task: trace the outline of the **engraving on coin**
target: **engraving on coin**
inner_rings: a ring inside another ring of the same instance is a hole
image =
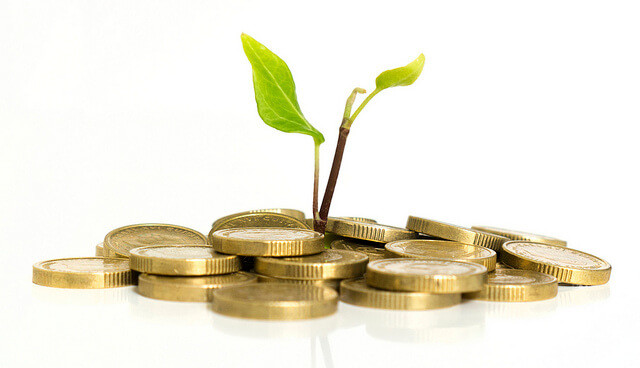
[[[129,269],[129,264],[126,260],[107,258],[78,258],[62,259],[42,262],[40,265],[41,268],[53,271],[76,273],[110,272],[111,271],[125,271]]]
[[[386,249],[379,246],[382,244],[378,244],[378,247],[368,244],[354,240],[339,239],[331,242],[331,249],[342,250],[349,250],[358,252],[367,255],[371,261],[387,258],[391,258],[392,256]]]
[[[145,247],[143,247],[132,250],[132,254],[135,251],[137,255],[141,256],[174,259],[204,258],[213,258],[214,252],[212,248],[208,246],[190,246],[182,245],[180,246]]]
[[[463,275],[474,274],[479,272],[486,271],[485,267],[476,264],[453,261],[439,260],[397,259],[390,259],[388,260],[382,260],[370,263],[369,269],[398,274],[412,274],[436,276],[443,275]]]
[[[494,271],[497,257],[496,252],[490,249],[478,246],[449,241],[437,240],[416,239],[414,240],[404,240],[388,243],[384,246],[389,252],[402,257],[436,259],[445,259],[465,261],[481,264],[486,267],[488,271]]]
[[[310,229],[305,220],[289,216],[284,214],[263,212],[254,213],[248,212],[244,212],[242,213],[226,216],[216,221],[212,226],[211,233],[219,230],[232,228],[271,227]]]
[[[219,230],[210,235],[211,242],[215,250],[222,253],[246,256],[266,256],[270,257],[299,256],[320,253],[324,248],[323,242],[324,236],[321,234],[308,229],[282,228],[268,228],[236,228]]]
[[[128,259],[120,258],[88,257],[74,258],[58,259],[40,262],[33,265],[33,283],[44,286],[62,288],[89,289],[118,287],[131,285],[132,281],[132,275],[129,265]]]
[[[337,250],[329,249],[315,255],[296,257],[274,258],[266,258],[262,257],[256,258],[255,268],[255,272],[269,276],[281,278],[306,280],[323,279],[341,279],[358,277],[364,274],[368,260],[367,256],[361,253],[345,250]]]
[[[326,230],[340,236],[374,242],[385,243],[397,240],[412,239],[417,237],[417,233],[407,229],[391,226],[374,223],[350,220],[342,218],[329,218]]]
[[[229,273],[239,271],[241,267],[240,260],[236,256],[218,253],[214,251],[212,247],[208,245],[162,245],[158,246],[153,246],[139,247],[131,250],[130,255],[130,263],[131,269],[144,273],[174,276],[196,276],[215,275]]]
[[[229,231],[221,231],[220,234],[231,239],[256,240],[278,240],[285,241],[292,240],[311,239],[315,238],[314,233],[307,230],[285,229],[278,229],[271,228],[267,229],[259,228],[247,228],[239,231],[232,229]]]
[[[200,233],[194,230],[176,225],[160,224],[140,224],[122,227],[114,230],[106,235],[104,245],[117,255],[128,257],[130,250],[139,247],[153,245],[168,245],[191,244],[207,244],[206,237]]]
[[[591,270],[603,269],[609,267],[608,263],[596,257],[586,253],[567,248],[546,245],[539,243],[525,243],[511,242],[504,245],[516,254],[532,259],[557,266],[572,267]]]

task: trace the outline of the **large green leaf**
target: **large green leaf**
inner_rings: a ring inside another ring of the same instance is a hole
[[[302,113],[297,100],[294,81],[291,73],[286,63],[279,57],[260,43],[248,35],[242,33],[241,37],[244,51],[252,66],[255,97],[259,115],[266,124],[274,128],[285,132],[306,134],[312,136],[317,145],[325,141],[323,135],[309,123]]]
[[[425,61],[424,55],[420,53],[420,56],[406,66],[393,69],[382,72],[376,79],[376,90],[380,91],[387,88],[399,86],[408,86],[415,82],[420,75],[423,69]]]

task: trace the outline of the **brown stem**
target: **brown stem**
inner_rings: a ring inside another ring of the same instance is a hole
[[[344,119],[339,131],[339,135],[332,165],[319,214],[319,219],[315,219],[314,224],[314,229],[320,233],[324,233],[326,226],[329,211],[331,203],[338,177],[347,139],[350,129],[343,126],[344,124]]]

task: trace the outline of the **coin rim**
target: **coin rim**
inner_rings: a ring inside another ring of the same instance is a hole
[[[376,223],[370,223],[344,219],[342,218],[329,218],[326,227],[326,231],[340,236],[379,243],[386,243],[397,240],[415,239],[419,234],[409,229]]]
[[[257,257],[255,260],[255,272],[265,275],[285,279],[312,280],[337,279],[354,278],[364,274],[369,258],[368,256],[360,252],[345,250],[326,249],[317,254],[320,254],[324,252],[351,253],[355,256],[364,258],[353,260],[349,262],[344,261],[337,263],[329,263],[313,262],[315,263],[292,262],[286,259],[291,257],[281,258]]]
[[[135,224],[123,226],[112,230],[106,235],[103,243],[105,251],[107,249],[107,254],[111,257],[115,256],[125,258],[129,258],[129,255],[119,251],[112,245],[110,241],[112,236],[117,232],[131,228],[140,227],[153,227],[151,226],[177,228],[183,230],[191,232],[196,235],[200,237],[203,241],[203,245],[208,244],[206,236],[196,230],[186,227],[178,225],[159,223],[142,223],[138,224]],[[156,244],[159,245],[164,245],[162,244]]]
[[[324,249],[324,235],[309,229],[286,228],[276,227],[260,228],[262,227],[252,227],[250,228],[239,228],[221,229],[211,234],[212,246],[214,250],[220,253],[259,257],[276,257],[299,256],[321,253]],[[314,234],[314,238],[304,239],[280,240],[242,239],[223,237],[220,232],[227,230],[235,230],[239,231],[252,229],[274,229],[291,231],[292,230],[301,230],[310,232]]]
[[[132,285],[133,281],[132,273],[130,269],[113,271],[78,272],[58,271],[42,268],[43,264],[59,261],[74,260],[103,259],[111,259],[128,263],[128,259],[107,257],[67,257],[37,262],[32,267],[33,271],[32,278],[33,283],[41,286],[72,289],[99,289],[120,287]]]
[[[419,239],[412,239],[408,240],[403,240],[391,242],[385,245],[385,249],[389,252],[397,256],[404,258],[432,259],[449,260],[454,260],[473,263],[480,264],[486,267],[488,272],[490,272],[496,269],[497,253],[492,249],[480,246],[445,240]],[[404,242],[417,242],[422,243],[428,243],[433,244],[438,243],[442,243],[446,245],[480,248],[487,250],[492,254],[483,257],[467,258],[458,258],[436,257],[417,255],[412,255],[390,248]]]
[[[237,256],[215,252],[211,245],[201,244],[182,244],[178,245],[157,245],[138,247],[131,250],[130,255],[130,265],[131,269],[139,272],[167,276],[205,276],[225,274],[235,272],[241,270],[241,263]],[[213,258],[167,258],[138,254],[132,252],[155,248],[165,248],[168,247],[199,247],[211,249],[211,251],[220,256]]]
[[[444,239],[472,245],[481,246],[491,249],[497,252],[501,250],[502,244],[510,240],[508,238],[476,230],[415,216],[409,216],[407,222],[407,228],[420,233]]]

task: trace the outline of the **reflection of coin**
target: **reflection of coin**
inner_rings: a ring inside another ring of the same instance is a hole
[[[486,247],[495,251],[499,251],[503,243],[510,239],[504,237],[445,223],[413,216],[409,216],[406,227],[414,231],[439,238],[458,242],[468,244]]]
[[[150,298],[175,301],[196,302],[206,302],[211,300],[213,290],[226,287],[243,285],[257,282],[257,277],[247,273],[239,272],[222,275],[177,277],[143,274],[139,276],[138,283],[138,292],[142,295]]]
[[[558,291],[558,284],[555,277],[535,271],[516,269],[499,269],[494,272],[489,273],[485,284],[482,290],[477,292],[464,294],[465,298],[471,299],[502,302],[519,302],[536,301],[550,299],[556,296]]]
[[[279,213],[259,212],[255,213],[247,212],[243,212],[223,217],[215,221],[209,234],[209,239],[214,231],[223,229],[236,228],[263,227],[298,228],[303,229],[310,229],[305,220]]]
[[[368,256],[370,261],[386,258],[391,258],[394,256],[384,248],[380,247],[381,244],[377,243],[371,243],[362,241],[342,239],[338,239],[331,242],[331,249],[342,250],[349,250],[362,253]],[[373,244],[379,245],[377,247],[372,245]]]
[[[240,261],[237,256],[217,253],[209,245],[160,245],[156,246],[139,247],[131,250],[130,257],[131,269],[144,273],[175,276],[198,276],[223,274],[240,271]]]
[[[590,254],[569,248],[562,247],[533,242],[517,241],[511,241],[504,244],[501,256],[501,261],[515,268],[532,270],[548,274],[557,278],[559,282],[580,285],[599,285],[608,282],[611,271],[611,265],[603,260]]]
[[[326,231],[345,237],[381,243],[385,243],[397,240],[412,239],[417,237],[417,233],[406,229],[374,223],[349,220],[342,218],[329,218],[327,224]]]
[[[315,318],[333,314],[337,309],[338,294],[335,290],[324,287],[308,285],[299,285],[279,283],[260,283],[256,284],[216,290],[213,295],[213,302],[212,306],[214,311],[229,316],[254,319],[289,320]]]
[[[87,257],[85,258],[74,258],[58,259],[36,263],[33,267],[33,283],[44,286],[63,288],[88,289],[108,288],[132,285],[132,277],[128,260],[121,258]]]
[[[299,257],[271,258],[261,257],[257,258],[255,264],[255,272],[265,275],[279,278],[312,280],[325,279],[341,279],[358,277],[364,274],[368,261],[368,257],[361,253],[345,250],[334,250],[330,249],[314,255]]]
[[[505,237],[513,240],[532,241],[552,245],[563,246],[567,246],[567,242],[563,240],[558,239],[542,235],[500,228],[495,227],[481,226],[474,226],[470,229],[473,229],[497,235]]]
[[[313,285],[318,286],[329,287],[335,290],[339,290],[339,285],[341,280],[337,279],[308,280],[304,280],[290,279],[280,278],[257,274],[255,274],[258,278],[258,282],[263,283],[285,283],[292,284]]]
[[[367,285],[364,279],[360,278],[359,279],[345,280],[341,282],[340,291],[340,300],[346,303],[366,307],[385,309],[408,310],[424,310],[442,308],[452,306],[460,303],[461,299],[460,294],[434,294],[422,292],[413,292],[387,291],[373,288]]]
[[[108,249],[108,256],[114,256],[129,257],[130,250],[139,247],[153,245],[169,245],[192,244],[207,244],[206,237],[202,234],[196,231],[182,226],[163,224],[139,224],[126,226],[113,230],[106,235],[104,242],[105,249]]]
[[[477,263],[486,267],[488,271],[494,271],[496,263],[496,252],[488,248],[449,241],[439,240],[435,240],[413,239],[415,240],[404,240],[388,243],[384,246],[388,251],[398,256],[412,258],[441,259],[456,260]]]
[[[264,228],[236,228],[219,230],[210,235],[213,247],[217,252],[247,256],[269,256],[273,257],[292,256],[298,256],[318,253],[324,250],[322,234],[306,229],[281,228],[268,227]]]
[[[394,259],[384,259],[368,263],[366,277],[367,283],[371,286],[387,290],[404,291],[417,291],[435,293],[461,293],[481,290],[485,280],[487,271],[485,267],[479,264],[456,261],[428,259],[398,258]]]

